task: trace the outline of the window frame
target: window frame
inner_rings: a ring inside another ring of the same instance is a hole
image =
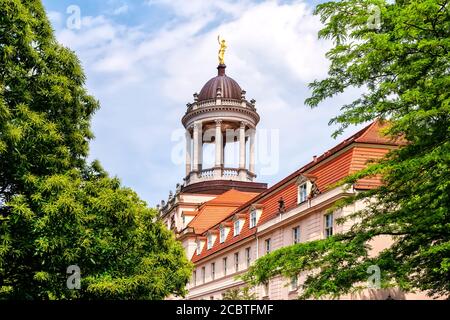
[[[234,221],[233,227],[234,231],[233,229],[234,236],[238,236],[240,234],[241,230],[241,223],[240,219],[238,219]],[[236,225],[238,226],[236,229]]]
[[[334,215],[333,213],[329,213],[324,215],[324,237],[327,238],[333,236],[334,232]],[[329,220],[328,219],[330,216],[331,218],[331,225],[328,225]]]
[[[206,268],[204,265],[201,270],[202,282],[202,283],[206,283]]]
[[[304,182],[298,185],[298,204],[300,204],[306,202],[308,199],[307,189],[308,190],[307,182]],[[304,190],[304,194],[303,192]]]
[[[267,282],[263,283],[263,289],[264,297],[269,297],[270,291],[270,284],[268,280]]]
[[[246,264],[247,268],[250,267],[251,263],[251,247],[247,247],[245,250],[246,260]]]
[[[293,244],[297,244],[300,243],[300,226],[295,226],[297,227],[292,228],[292,242]]]
[[[264,244],[265,248],[264,246],[265,254],[266,254],[270,253],[272,248],[271,247],[271,238],[267,238],[266,240],[265,238]]]
[[[298,290],[298,277],[297,275],[292,277],[291,276],[290,283],[290,288],[291,290],[289,291],[294,291]]]
[[[213,247],[214,243],[212,234],[209,234],[207,237],[207,250],[209,250]]]
[[[211,279],[214,280],[215,280],[215,262],[212,262],[211,265]]]
[[[227,270],[228,272],[227,267],[227,257],[225,257],[222,259],[223,267],[223,271],[225,277],[227,274]]]
[[[226,236],[225,235],[225,229],[222,225],[219,229],[219,239],[220,243],[224,243],[225,241]]]
[[[193,285],[196,286],[197,284],[197,270],[194,270],[193,273]]]
[[[238,272],[239,270],[239,252],[235,252],[234,255],[234,262],[235,272]]]
[[[256,227],[257,221],[257,214],[256,209],[255,211],[254,209],[250,211],[250,216],[249,218],[250,222],[249,227],[252,228]]]
[[[199,255],[201,254],[201,242],[200,240],[196,240],[197,247],[196,250],[196,254]]]

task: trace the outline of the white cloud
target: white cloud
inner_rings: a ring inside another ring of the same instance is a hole
[[[338,106],[357,93],[352,92],[338,100],[329,101],[318,109],[310,110],[302,104],[308,94],[307,85],[312,80],[326,76],[328,63],[324,55],[331,44],[316,37],[321,25],[318,19],[312,15],[312,9],[302,1],[294,1],[288,4],[271,1],[261,3],[221,1],[147,0],[150,8],[158,6],[172,11],[177,17],[156,30],[148,30],[141,26],[134,27],[117,24],[104,16],[83,17],[81,30],[60,30],[57,35],[59,40],[76,51],[84,65],[88,78],[89,90],[102,102],[102,108],[94,120],[95,141],[92,145],[92,156],[102,161],[107,169],[122,178],[125,184],[134,188],[154,205],[184,176],[183,166],[171,164],[171,132],[181,127],[180,120],[185,110],[185,105],[207,80],[216,74],[218,44],[216,38],[219,33],[228,41],[228,49],[225,56],[227,74],[235,78],[247,92],[247,97],[256,99],[261,119],[260,128],[280,130],[280,169],[276,175],[260,178],[272,184],[305,163],[314,155],[324,151],[337,143],[329,138],[333,129],[327,126],[328,120],[338,112]]]
[[[50,11],[46,13],[51,23],[54,27],[55,28],[60,26],[62,22],[62,15],[60,12],[54,11]]]
[[[120,15],[128,12],[129,8],[130,7],[126,4],[125,4],[121,6],[115,9],[114,8],[113,14],[116,15]]]
[[[229,14],[234,16],[238,16],[243,12],[245,7],[249,6],[251,2],[247,0],[237,1],[231,1],[227,0],[217,1],[193,0],[185,1],[187,0],[146,0],[145,2],[149,7],[160,6],[164,6],[173,11],[177,15],[181,17],[187,17],[194,20],[208,12],[212,12]]]

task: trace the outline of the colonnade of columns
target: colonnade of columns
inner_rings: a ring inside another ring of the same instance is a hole
[[[186,176],[189,176],[191,172],[202,172],[203,142],[204,144],[202,122],[199,121],[194,123],[190,130],[186,129]],[[239,175],[242,179],[247,176],[247,171],[246,136],[248,136],[249,146],[249,158],[248,171],[253,174],[255,170],[255,130],[253,129],[247,131],[247,125],[245,122],[241,122],[238,130],[239,148],[239,167],[237,168]],[[215,137],[214,141],[215,145],[215,154],[214,171],[214,177],[219,179],[223,176],[224,160],[224,152],[227,138],[224,142],[224,134],[223,121],[220,119],[215,120]]]

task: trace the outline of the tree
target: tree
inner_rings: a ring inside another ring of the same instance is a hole
[[[185,256],[183,248],[157,217],[156,211],[150,208],[130,189],[122,187],[118,179],[109,177],[98,162],[87,163],[89,141],[93,138],[90,128],[90,119],[100,104],[84,90],[85,77],[75,54],[57,43],[40,0],[0,0],[0,298],[20,299],[162,299],[171,294],[183,295],[191,270],[191,265]],[[79,289],[70,290],[71,281],[71,266],[79,267],[81,275],[81,285]]]
[[[391,2],[380,0],[350,0],[319,4],[315,11],[325,24],[318,37],[331,39],[335,46],[326,54],[331,62],[327,78],[310,84],[312,95],[305,103],[314,108],[321,102],[352,87],[364,87],[364,93],[357,99],[341,108],[342,113],[329,122],[339,124],[335,137],[347,126],[377,119],[389,121],[384,134],[394,139],[403,139],[407,144],[391,152],[380,161],[345,179],[341,183],[350,185],[363,177],[382,176],[383,185],[378,188],[350,197],[336,206],[341,207],[354,202],[375,199],[367,207],[337,222],[353,219],[357,221],[350,231],[326,239],[286,247],[260,258],[245,277],[251,283],[262,283],[275,275],[294,276],[304,271],[309,274],[303,285],[302,298],[335,297],[361,289],[368,276],[367,269],[373,264],[381,268],[381,287],[398,287],[405,291],[424,290],[432,297],[448,296],[450,292],[450,172],[449,168],[450,160],[450,64],[449,60],[450,34],[449,6],[447,0],[402,0]],[[369,255],[370,241],[381,236],[390,236],[394,244],[374,256]],[[379,18],[380,24],[372,23]]]
[[[225,300],[256,300],[256,293],[251,291],[250,287],[249,286],[245,286],[242,288],[238,288],[230,289],[226,291],[222,294],[222,299]]]

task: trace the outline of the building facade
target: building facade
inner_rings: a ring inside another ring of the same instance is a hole
[[[218,75],[207,82],[198,94],[194,94],[194,102],[188,105],[182,123],[186,129],[186,176],[183,184],[177,186],[175,194],[170,194],[167,202],[163,201],[159,207],[161,217],[183,245],[188,257],[196,265],[188,289],[188,299],[221,299],[223,293],[230,289],[242,287],[244,283],[235,277],[245,272],[256,259],[276,249],[296,243],[326,238],[336,233],[345,231],[351,227],[351,221],[341,225],[336,224],[336,219],[361,209],[365,204],[357,203],[331,213],[327,210],[339,200],[352,194],[373,188],[381,183],[378,178],[363,179],[350,186],[334,186],[344,177],[365,167],[368,161],[380,158],[399,145],[380,135],[381,123],[374,122],[318,157],[313,157],[311,161],[269,188],[267,184],[255,182],[255,132],[259,119],[254,100],[247,101],[245,97],[246,92],[231,78],[225,74],[225,65],[218,65]],[[258,299],[296,299],[299,293],[298,289],[303,276],[291,279],[273,278],[265,285],[254,288]],[[390,296],[396,299],[424,296],[405,295],[397,290],[374,290],[363,291],[357,295],[341,297],[345,299],[382,299]],[[224,164],[225,144],[239,142],[239,167],[231,167]],[[202,164],[202,151],[206,143],[214,143],[215,161],[213,168],[204,168]],[[373,243],[373,250],[379,250],[389,244],[389,239],[379,239]]]

